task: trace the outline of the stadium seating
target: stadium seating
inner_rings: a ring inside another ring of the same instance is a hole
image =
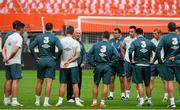
[[[89,15],[143,15],[141,16],[148,15],[146,16],[153,15],[159,15],[163,16],[164,15],[173,16],[179,13],[178,9],[180,8],[180,4],[179,0],[0,0],[0,13],[3,14],[12,14],[16,13],[22,14],[20,13],[27,14],[36,14],[40,13],[55,14],[62,14]]]

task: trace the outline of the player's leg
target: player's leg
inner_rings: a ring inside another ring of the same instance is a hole
[[[151,90],[150,85],[151,71],[151,67],[149,66],[145,67],[147,66],[143,67],[143,76],[145,77],[143,77],[146,89],[147,102],[148,106],[153,106],[153,104],[151,98]]]
[[[151,92],[153,90],[154,86],[154,81],[156,77],[155,76],[151,76],[150,81],[150,86]]]
[[[94,69],[94,74],[93,78],[94,80],[93,93],[93,101],[91,105],[92,107],[96,107],[97,105],[98,89],[101,78],[101,67],[99,65],[95,67],[97,68]]]
[[[116,69],[117,73],[119,77],[120,82],[121,94],[121,99],[122,101],[126,100],[125,93],[125,75],[123,63],[121,63],[121,65],[120,63]]]
[[[98,87],[99,85],[94,83],[93,90],[93,101],[91,105],[92,107],[96,107],[97,106],[97,102],[98,92]]]
[[[42,105],[47,106],[51,106],[49,103],[49,99],[51,91],[52,84],[53,80],[52,78],[47,78],[46,81],[45,94],[44,104]]]
[[[71,81],[72,83],[71,79],[72,79],[70,75],[68,75],[68,76],[67,80],[68,78],[67,85],[67,101],[71,103],[74,103],[73,94],[73,87]]]
[[[151,74],[150,79],[150,86],[149,84],[150,90],[150,94],[153,90],[154,86],[154,81],[158,75],[159,73],[158,69],[157,71],[158,67],[157,64],[152,65],[150,66],[151,70],[150,69]],[[148,97],[146,94],[146,98],[145,101],[148,101]],[[150,102],[149,100],[149,104],[151,101],[149,97]],[[148,88],[147,86],[147,90],[148,92]]]
[[[168,85],[166,84],[168,84],[166,80],[164,80],[164,76],[167,72],[167,70],[165,66],[166,65],[161,64],[157,65],[160,67],[158,68],[159,76],[160,76],[163,83],[164,92],[164,96],[162,102],[167,102],[168,100]]]
[[[126,92],[126,99],[129,99],[130,97],[130,93],[131,85],[132,75],[133,69],[130,63],[126,61],[125,63],[124,61],[124,69],[126,76],[126,89],[125,94]]]
[[[168,94],[170,98],[170,105],[167,107],[174,108],[176,107],[174,99],[174,67],[168,67],[167,65],[167,73],[164,78],[165,78],[166,81],[167,79],[168,85]]]
[[[126,99],[129,99],[130,98],[130,94],[131,84],[132,77],[131,76],[127,76],[127,80],[125,81],[127,81],[126,86],[126,93],[125,91],[126,95]]]
[[[9,105],[11,103],[10,99],[12,84],[12,77],[10,71],[10,67],[8,66],[6,66],[6,71],[5,69],[6,73],[6,80],[4,86],[4,105]]]
[[[156,77],[157,77],[159,72],[157,70],[157,64],[153,65],[151,65],[151,75],[150,82],[150,86],[151,92],[153,89],[154,85],[154,81]]]
[[[140,104],[136,105],[140,107],[144,105],[144,97],[143,84],[143,80],[142,69],[144,69],[140,66],[136,66],[135,64],[134,69],[134,73],[135,71],[133,78],[134,76],[135,81],[137,85],[138,92],[139,96],[139,103]]]
[[[100,108],[102,108],[106,107],[105,102],[105,100],[107,96],[108,89],[108,85],[107,84],[103,84],[102,96],[100,104]]]
[[[72,67],[74,68],[70,68],[70,73],[72,77],[71,76],[72,80],[73,87],[73,91],[75,98],[75,104],[78,106],[83,106],[85,105],[81,104],[79,96],[79,89],[78,84],[80,79],[79,78],[79,68],[77,67]]]
[[[11,71],[13,80],[12,83],[12,101],[11,105],[14,106],[24,106],[18,102],[17,99],[18,91],[19,81],[22,77],[21,72],[22,72],[21,68],[21,64],[14,64],[12,65],[11,66]]]
[[[37,106],[40,106],[40,98],[42,91],[42,87],[44,80],[45,76],[44,75],[45,71],[43,67],[43,65],[41,65],[41,61],[40,60],[37,66],[37,79],[35,91],[35,103],[33,103]]]
[[[164,91],[164,95],[163,102],[167,102],[168,100],[168,82],[166,80],[162,79]]]
[[[121,94],[121,99],[122,101],[126,100],[125,93],[125,76],[120,76],[119,78],[120,82]]]
[[[81,94],[82,79],[82,69],[83,68],[79,67],[79,78],[80,80],[78,84],[79,90],[79,98]],[[85,101],[80,98],[80,101],[83,102]]]
[[[112,73],[113,73],[111,77],[111,85],[110,83],[109,88],[110,92],[109,90],[109,96],[106,98],[109,100],[113,100],[114,94],[114,89],[115,77],[116,73],[115,75],[114,67],[111,69],[113,70]]]
[[[54,106],[58,106],[62,105],[65,92],[65,90],[67,82],[67,78],[69,74],[69,69],[61,68],[60,69],[59,82],[60,82],[59,93],[59,98],[57,104]]]
[[[111,67],[108,65],[104,65],[103,70],[104,70],[102,74],[103,79],[103,83],[102,96],[100,104],[100,108],[104,108],[106,105],[105,106],[105,101],[107,94],[108,90],[108,86],[111,82]]]
[[[36,106],[40,106],[40,98],[42,90],[42,86],[44,79],[37,79],[37,81],[35,91],[35,104]]]
[[[172,80],[168,81],[168,92],[170,99],[170,106],[171,106],[175,105],[174,98],[174,82],[175,81]]]
[[[12,85],[12,80],[6,80],[4,86],[4,105],[9,105],[11,103],[10,98]]]
[[[46,81],[45,95],[44,106],[47,106],[45,107],[50,106],[51,106],[49,103],[49,99],[51,91],[51,90],[53,79],[55,79],[55,75],[56,63],[53,58],[46,58],[46,61],[45,63],[46,65],[45,71],[44,75],[45,73],[45,78],[47,78]]]

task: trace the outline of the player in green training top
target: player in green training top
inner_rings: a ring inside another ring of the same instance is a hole
[[[56,64],[55,60],[59,58],[62,52],[62,46],[59,39],[53,35],[52,31],[53,29],[53,24],[51,23],[47,23],[45,27],[46,28],[46,32],[36,37],[34,41],[30,44],[30,50],[33,57],[34,57],[38,64],[37,79],[36,91],[35,95],[36,99],[35,104],[36,106],[40,106],[40,98],[42,87],[42,83],[43,85],[44,78],[47,78],[46,84],[45,97],[44,103],[43,106],[51,106],[49,103],[49,98],[51,90],[52,82],[54,78],[55,80],[55,74]],[[34,49],[37,45],[38,47],[39,52],[38,57],[36,54],[34,50]],[[58,49],[58,54],[55,58],[55,47],[59,48]]]
[[[158,45],[156,53],[157,53],[159,63],[164,64],[165,64],[166,68],[166,74],[164,74],[164,80],[168,81],[168,91],[170,99],[170,105],[167,107],[171,108],[175,108],[176,106],[174,100],[174,85],[173,87],[174,81],[174,76],[175,76],[178,83],[180,83],[180,76],[179,72],[180,74],[179,60],[175,61],[170,60],[170,57],[172,57],[174,52],[178,50],[180,47],[180,35],[179,35],[175,32],[176,30],[176,24],[174,22],[170,22],[169,24],[168,22],[168,27],[169,33],[163,36],[160,41]],[[160,51],[163,47],[164,51],[164,59],[161,59],[161,56]]]
[[[107,93],[108,87],[108,86],[111,82],[111,66],[115,65],[119,60],[119,55],[116,49],[108,42],[110,34],[108,33],[110,32],[104,31],[102,37],[102,41],[95,44],[93,46],[90,50],[88,54],[88,60],[91,65],[95,66],[94,73],[94,80],[93,97],[93,102],[91,106],[95,107],[96,105],[97,107],[97,103],[98,89],[101,78],[103,78],[103,88],[102,97],[100,105],[101,108],[104,108],[105,106],[105,101]]]
[[[121,99],[122,101],[126,100],[125,95],[125,76],[123,64],[124,62],[121,54],[120,49],[122,45],[124,38],[122,35],[121,30],[119,28],[115,28],[113,33],[113,37],[115,37],[109,40],[111,41],[109,41],[112,46],[116,48],[119,53],[120,56],[119,61],[120,62],[116,62],[118,63],[112,67],[112,72],[111,81],[112,81],[109,87],[110,91],[110,93],[108,97],[106,98],[109,100],[113,100],[114,86],[116,74],[119,77],[121,90]]]
[[[153,105],[151,99],[150,83],[151,71],[150,62],[150,58],[152,54],[153,50],[155,53],[156,49],[156,46],[149,40],[145,38],[144,39],[143,33],[143,29],[139,28],[136,29],[137,39],[134,41],[133,41],[129,49],[129,58],[131,63],[134,64],[134,69],[133,78],[138,87],[137,86],[138,90],[140,103],[137,106],[141,107],[144,106],[144,99],[143,82],[144,82],[146,89],[146,94],[148,98],[147,104],[149,105],[147,106],[151,106]],[[134,59],[132,56],[134,51]]]

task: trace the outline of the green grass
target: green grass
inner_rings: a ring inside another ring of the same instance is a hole
[[[82,94],[81,98],[85,100],[84,105],[86,106],[82,107],[78,107],[73,104],[66,101],[66,97],[63,99],[65,99],[63,105],[60,107],[54,107],[56,106],[46,108],[42,106],[44,98],[44,86],[41,98],[41,106],[39,107],[34,106],[34,95],[36,80],[36,71],[23,71],[23,78],[20,82],[18,99],[23,105],[24,103],[24,107],[18,107],[4,106],[3,103],[3,89],[5,78],[4,71],[0,71],[0,82],[1,80],[0,87],[1,87],[0,92],[0,109],[78,109],[93,109],[90,105],[92,101],[92,95],[93,79],[93,75],[92,71],[88,70],[84,70],[86,71],[83,71],[83,75]],[[115,99],[112,101],[106,101],[107,106],[106,109],[139,109],[141,108],[136,107],[137,102],[136,99],[136,92],[134,83],[131,90],[130,101],[121,102],[120,98],[120,94],[121,95],[120,91],[120,87],[119,80],[116,79],[115,86],[115,91],[114,95]],[[152,98],[154,105],[154,106],[150,108],[146,106],[141,109],[168,109],[166,107],[169,103],[170,102],[164,103],[162,102],[163,92],[163,88],[162,83],[159,77],[158,77],[155,82],[155,86],[154,90],[152,94]],[[52,90],[50,98],[50,104],[54,105],[57,103],[58,99],[59,78],[59,73],[57,70],[56,78],[53,84]],[[179,92],[177,88],[177,84],[175,82],[175,98],[180,98],[180,96]],[[100,101],[101,95],[101,91],[102,87],[100,84],[98,102]],[[180,109],[180,103],[178,103],[176,109]]]

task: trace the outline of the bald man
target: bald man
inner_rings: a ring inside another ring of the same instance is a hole
[[[80,43],[80,50],[81,48],[80,54],[80,58],[78,60],[79,76],[79,78],[80,80],[78,84],[79,90],[79,96],[80,98],[81,91],[82,77],[82,70],[85,66],[86,60],[86,53],[84,45],[80,40],[81,40],[81,31],[79,29],[75,29],[75,31],[73,37],[75,39]],[[70,80],[67,85],[67,98],[68,102],[72,102],[73,104],[74,100],[74,99],[72,95],[73,95],[73,91],[72,84],[71,85]],[[81,102],[85,102],[81,99],[80,100]]]

